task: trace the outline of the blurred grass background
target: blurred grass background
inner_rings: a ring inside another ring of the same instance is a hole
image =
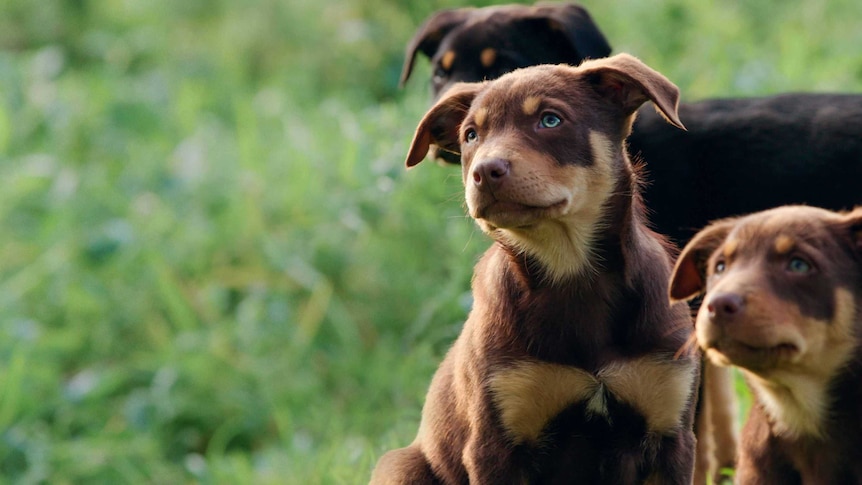
[[[462,214],[459,171],[429,164],[407,174],[401,167],[412,132],[429,102],[427,63],[423,61],[405,91],[397,90],[403,47],[421,21],[435,9],[465,5],[460,1],[332,0],[102,0],[1,0],[0,5],[0,456],[0,483],[364,483],[378,455],[413,439],[427,382],[470,308],[468,285],[474,259],[489,243]],[[680,0],[590,2],[585,3],[617,52],[632,52],[679,84],[685,99],[798,91],[862,91],[862,3],[857,0],[774,0],[711,2]]]

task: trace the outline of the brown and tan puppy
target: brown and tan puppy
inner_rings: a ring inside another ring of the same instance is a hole
[[[685,299],[706,291],[696,322],[697,340],[710,359],[721,365],[739,366],[757,398],[743,430],[736,482],[743,484],[862,484],[862,256],[862,208],[844,214],[806,206],[790,206],[717,222],[698,233],[682,252],[673,273],[670,291],[672,299]]]
[[[806,153],[775,134],[784,134],[788,139],[799,140],[803,136],[792,128],[798,125],[807,131],[813,123],[808,119],[788,117],[783,126],[764,138],[758,119],[785,119],[774,112],[786,113],[795,101],[788,99],[783,102],[741,100],[682,105],[679,109],[690,131],[684,131],[670,125],[648,105],[641,108],[628,141],[631,152],[646,160],[651,179],[643,189],[654,228],[681,244],[708,221],[721,216],[765,208],[772,204],[761,202],[757,198],[782,199],[778,191],[740,191],[740,180],[763,178],[750,169],[764,163],[764,171],[783,173],[785,178],[797,178],[807,189],[834,194],[834,183],[828,191],[811,185],[809,174],[785,174],[767,163],[763,153],[768,154],[783,167],[787,165],[788,153],[804,158]],[[428,58],[432,68],[431,86],[435,99],[457,82],[471,82],[494,79],[518,68],[542,64],[579,64],[585,60],[608,57],[611,46],[588,11],[576,3],[541,3],[534,5],[498,5],[480,8],[462,8],[441,10],[428,17],[407,45],[401,79],[402,86],[409,79],[419,54]],[[706,484],[708,475],[717,483],[722,478],[722,471],[732,467],[736,457],[736,401],[728,370],[705,363],[697,415],[697,450],[694,484]],[[813,100],[795,108],[805,116],[816,117],[818,110],[833,103],[848,106],[844,101],[828,101],[822,104]],[[432,148],[433,156],[451,163],[460,163],[459,153]],[[714,184],[713,164],[724,177],[735,179],[733,184]],[[806,150],[822,158],[825,151],[821,146],[805,142]],[[812,195],[793,189],[791,201],[810,199]],[[853,144],[844,140],[838,145],[848,152],[853,151]],[[832,166],[824,172],[844,180]],[[849,167],[862,166],[845,162],[850,158],[835,157]],[[846,190],[859,200],[862,192]],[[843,120],[837,120],[834,126],[850,126]],[[751,147],[758,147],[759,153],[746,153]],[[836,199],[845,203],[848,198],[837,194]],[[757,138],[754,142],[739,135]],[[772,176],[776,186],[783,185]],[[702,187],[709,189],[705,197]]]
[[[669,305],[666,294],[672,262],[665,241],[647,228],[636,175],[623,147],[637,108],[650,99],[671,122],[681,128],[676,112],[678,89],[665,78],[631,56],[621,55],[577,66],[540,66],[519,70],[491,82],[456,85],[433,106],[419,124],[407,158],[408,167],[421,162],[432,143],[461,155],[468,213],[495,242],[476,265],[473,283],[474,306],[460,335],[435,374],[426,399],[418,435],[410,446],[384,454],[373,473],[372,483],[504,484],[508,483],[689,484],[692,478],[694,442],[692,423],[698,376],[699,357],[679,352],[693,332],[687,305]]]

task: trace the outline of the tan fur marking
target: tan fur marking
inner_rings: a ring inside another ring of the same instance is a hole
[[[691,361],[675,361],[655,356],[647,356],[630,362],[616,362],[599,371],[599,378],[618,399],[629,404],[643,414],[646,419],[649,430],[654,432],[671,434],[679,428],[683,413],[689,403],[697,368]]]
[[[840,287],[835,293],[837,313],[833,322],[824,322],[813,319],[801,319],[800,331],[804,337],[805,347],[800,349],[800,357],[793,362],[778,369],[759,375],[747,370],[743,370],[768,415],[773,419],[773,432],[791,437],[810,436],[822,438],[822,427],[830,405],[829,400],[828,385],[831,379],[852,356],[856,343],[853,333],[853,327],[856,310],[852,293]]]
[[[522,105],[523,113],[529,116],[536,113],[541,102],[541,98],[537,96],[528,96],[524,101]]]
[[[725,243],[723,250],[723,254],[725,258],[732,258],[738,247],[739,243],[738,239],[728,239]]]
[[[450,70],[453,64],[456,57],[456,52],[450,50],[445,53],[441,59],[440,63],[442,67],[446,70]]]
[[[478,109],[474,116],[474,121],[477,127],[482,127],[486,121],[488,112],[487,108],[483,107]]]
[[[487,68],[491,67],[496,59],[497,53],[495,49],[491,48],[486,48],[481,51],[480,58],[481,63],[483,67]]]
[[[785,235],[779,235],[775,240],[774,245],[775,251],[779,254],[787,254],[794,248],[796,244],[794,239],[789,236]]]
[[[667,357],[647,356],[636,360],[615,362],[604,368],[595,376],[579,368],[543,362],[520,362],[516,366],[499,371],[490,378],[490,387],[495,404],[500,412],[502,422],[514,443],[538,441],[546,424],[568,406],[579,402],[588,401],[588,412],[606,416],[607,392],[638,410],[645,418],[650,432],[671,433],[678,429],[684,411],[689,402],[697,367],[689,361],[674,361]]]
[[[570,404],[582,401],[595,394],[599,387],[599,381],[586,371],[573,367],[541,362],[522,362],[514,367],[497,372],[491,379],[490,387],[495,403],[500,411],[501,421],[514,442],[536,441],[547,423]]]
[[[561,24],[560,23],[552,19],[548,19],[547,21],[548,27],[552,30],[556,31],[560,31],[564,30]]]

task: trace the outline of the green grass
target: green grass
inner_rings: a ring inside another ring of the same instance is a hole
[[[415,432],[426,385],[470,307],[468,288],[474,258],[489,243],[462,214],[459,172],[430,164],[406,173],[401,166],[412,132],[429,102],[426,62],[404,92],[396,88],[404,44],[428,12],[460,4],[453,1],[403,3],[394,0],[116,1],[7,0],[0,4],[0,395],[0,476],[17,483],[364,483],[377,457],[386,449],[407,444]],[[678,83],[686,100],[722,95],[752,95],[794,90],[862,91],[862,4],[854,0],[726,2],[620,0],[587,4],[617,51],[631,51]]]

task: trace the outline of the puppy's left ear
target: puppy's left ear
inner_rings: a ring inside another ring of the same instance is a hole
[[[679,89],[663,75],[649,67],[638,59],[628,54],[619,54],[609,58],[585,62],[580,68],[587,78],[601,94],[612,99],[621,106],[626,116],[633,114],[638,107],[648,100],[653,102],[657,110],[668,122],[681,129],[685,129],[678,116]]]
[[[484,83],[457,83],[447,90],[442,98],[424,115],[415,132],[406,160],[406,166],[410,168],[421,162],[426,156],[431,145],[436,145],[438,149],[456,155],[460,155],[460,146],[459,135],[460,125],[466,116],[472,102],[478,92],[484,87]]]
[[[706,290],[706,262],[725,239],[735,224],[735,219],[725,219],[709,225],[694,236],[681,252],[672,271],[669,286],[669,295],[672,302],[691,299]]]

